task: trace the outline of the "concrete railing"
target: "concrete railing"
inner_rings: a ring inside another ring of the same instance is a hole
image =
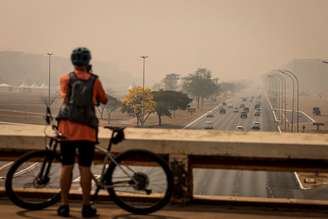
[[[193,198],[193,179],[192,168],[210,168],[251,170],[300,171],[317,171],[328,172],[328,135],[320,134],[291,134],[285,133],[281,134],[275,133],[253,132],[225,132],[213,130],[197,130],[155,129],[144,129],[128,128],[125,130],[126,140],[118,144],[113,146],[113,152],[122,152],[129,149],[136,148],[146,149],[162,155],[167,158],[175,175],[176,187],[175,194],[177,198],[188,200]],[[22,125],[9,124],[0,126],[0,155],[2,159],[14,159],[18,155],[31,150],[43,150],[45,143],[44,135],[42,126],[30,125]],[[100,145],[106,147],[110,134],[109,130],[100,129]]]

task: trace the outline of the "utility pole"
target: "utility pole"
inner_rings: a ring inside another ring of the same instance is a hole
[[[48,105],[50,108],[51,100],[51,89],[50,91],[51,83],[51,56],[54,54],[51,52],[49,52],[47,53],[48,57]]]
[[[141,110],[141,127],[144,127],[144,114],[145,110],[144,107],[145,91],[145,62],[147,57],[148,59],[148,56],[140,56],[143,60],[143,76],[142,91],[142,95]]]

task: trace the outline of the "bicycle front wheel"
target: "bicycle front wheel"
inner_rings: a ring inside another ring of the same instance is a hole
[[[38,151],[25,154],[17,160],[14,163],[7,173],[5,184],[6,192],[9,199],[18,206],[30,210],[37,210],[46,208],[54,204],[60,200],[60,196],[59,175],[61,166],[57,154],[51,151]]]
[[[116,162],[112,162],[108,168],[107,175],[108,191],[112,200],[120,207],[134,214],[148,214],[156,211],[164,207],[170,200],[172,194],[173,184],[173,180],[171,172],[166,162],[161,158],[152,152],[144,150],[130,150],[114,158]]]

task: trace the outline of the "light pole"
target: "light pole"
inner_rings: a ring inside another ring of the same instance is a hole
[[[281,96],[280,98],[281,93],[280,91],[281,87],[279,81],[278,79],[277,81],[277,74],[269,74],[268,76],[270,80],[271,78],[272,90],[272,101],[273,110],[276,111],[281,108]],[[280,114],[279,112],[278,118],[280,121]]]
[[[291,79],[292,83],[292,113],[291,124],[292,122],[291,128],[291,132],[295,131],[294,130],[294,113],[295,109],[293,108],[295,108],[294,104],[295,100],[295,89],[294,78],[289,74],[288,73],[281,70],[278,70],[278,71],[287,76]]]
[[[282,92],[282,108],[283,112],[282,115],[284,115],[284,129],[286,132],[287,120],[286,108],[287,103],[286,98],[287,100],[286,95],[286,80],[283,74],[279,71],[277,72],[280,73],[276,75],[281,79],[282,84],[281,82]]]
[[[48,57],[48,105],[50,108],[51,98],[51,92],[50,88],[51,84],[51,56],[54,54],[51,52],[49,52],[47,53]]]
[[[282,79],[281,75],[277,74],[273,74],[273,75],[277,80],[276,79],[278,86],[278,105],[277,109],[279,113],[279,118],[280,124],[282,124],[283,116],[282,117],[283,105],[283,77]]]
[[[142,91],[142,95],[141,110],[142,117],[141,118],[141,127],[144,127],[144,101],[145,97],[144,99],[145,95],[145,62],[148,57],[149,56],[140,56],[143,60],[143,76]]]
[[[282,70],[285,72],[289,74],[294,78],[296,82],[296,86],[297,100],[296,102],[297,106],[296,115],[297,115],[296,119],[297,117],[297,132],[299,132],[299,108],[300,110],[299,101],[299,81],[297,77],[294,73],[289,70]]]

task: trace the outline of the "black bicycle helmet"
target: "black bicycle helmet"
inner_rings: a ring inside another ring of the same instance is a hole
[[[87,66],[89,65],[91,58],[91,54],[90,50],[84,47],[80,47],[73,50],[71,56],[71,60],[73,65],[78,67]]]

